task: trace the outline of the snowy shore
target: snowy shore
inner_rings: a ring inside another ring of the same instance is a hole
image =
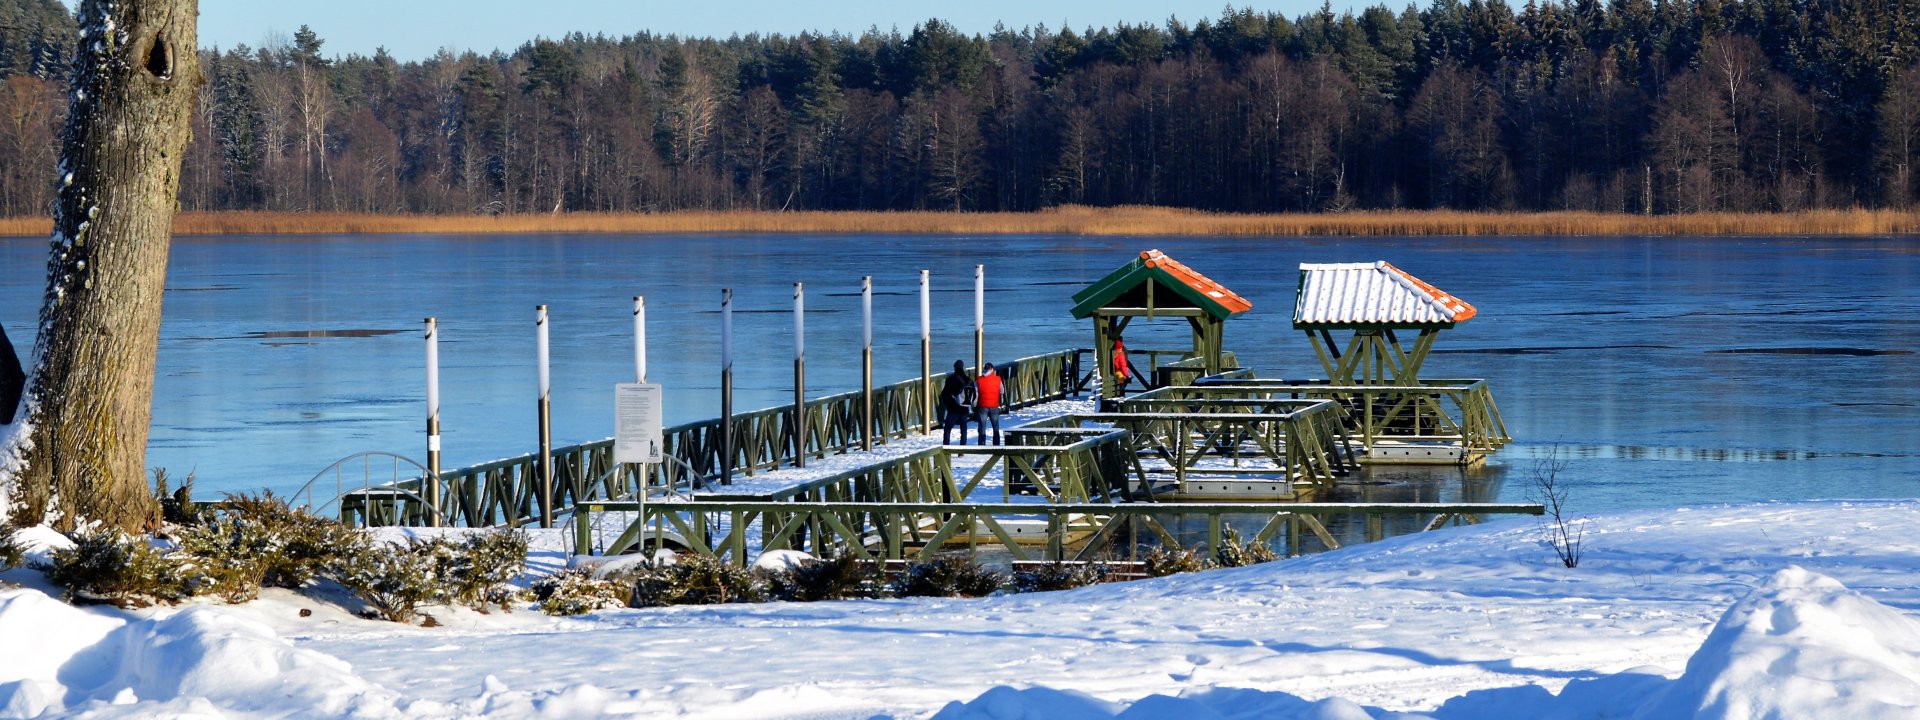
[[[1026,718],[1491,718],[1908,718],[1920,716],[1920,513],[1920,501],[1816,501],[1621,513],[1594,517],[1580,568],[1561,568],[1529,518],[1389,540],[1277,563],[1061,592],[967,600],[899,600],[622,610],[557,620],[523,607],[511,613],[434,612],[441,628],[408,627],[353,617],[351,601],[275,591],[245,606],[200,605],[132,611],[70,607],[50,597],[38,574],[18,569],[1,574],[0,605],[0,717],[557,717]],[[549,554],[535,563],[550,570],[560,559]]]

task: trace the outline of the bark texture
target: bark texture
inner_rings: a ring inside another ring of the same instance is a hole
[[[197,0],[84,0],[79,7],[80,34],[62,151],[53,243],[27,404],[32,430],[25,468],[15,482],[15,519],[35,523],[52,516],[63,530],[82,518],[130,531],[150,529],[159,519],[144,469],[163,290],[182,159],[190,137],[189,120],[201,76],[196,53]]]
[[[4,327],[0,327],[0,425],[11,424],[14,420],[24,388],[25,377],[21,363],[6,333]],[[0,502],[0,506],[4,506],[4,502]]]

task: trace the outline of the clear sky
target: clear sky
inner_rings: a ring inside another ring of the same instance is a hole
[[[200,45],[228,48],[241,43],[257,47],[274,35],[288,37],[302,24],[308,25],[324,40],[323,55],[369,54],[382,45],[399,60],[419,60],[443,47],[481,51],[510,50],[535,37],[558,37],[573,31],[619,36],[643,32],[722,37],[753,32],[791,34],[807,30],[857,33],[871,26],[907,30],[930,17],[939,17],[970,33],[985,33],[999,21],[1014,29],[1041,23],[1056,29],[1067,23],[1077,29],[1118,23],[1161,22],[1174,15],[1186,22],[1219,16],[1227,0],[1075,0],[1059,2],[984,0],[929,2],[922,0],[676,0],[201,0]],[[1232,4],[1296,16],[1319,8],[1319,0],[1243,0]],[[1334,2],[1337,11],[1354,3]]]

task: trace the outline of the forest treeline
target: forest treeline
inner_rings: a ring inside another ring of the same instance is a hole
[[[1496,0],[1432,0],[1431,5],[1287,16],[1227,7],[1217,19],[1070,30],[1037,27],[969,36],[936,19],[903,31],[703,38],[585,35],[533,40],[510,53],[442,53],[421,61],[324,53],[324,39],[305,28],[268,46],[202,50],[204,74],[181,193],[182,209],[434,213],[544,213],[557,211],[1031,209],[1062,205],[1147,204],[1227,211],[1333,211],[1370,208],[1567,209],[1624,212],[1785,211],[1825,207],[1909,207],[1917,192],[1913,168],[1920,144],[1920,0],[1569,0],[1512,7]],[[43,214],[50,201],[73,23],[57,0],[0,0],[0,215]]]

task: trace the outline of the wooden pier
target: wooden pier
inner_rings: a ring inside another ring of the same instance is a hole
[[[328,510],[350,524],[508,527],[571,522],[579,552],[620,553],[661,546],[745,563],[760,552],[782,548],[896,561],[956,549],[1006,551],[1014,560],[1109,560],[1137,555],[1143,545],[1216,548],[1228,529],[1294,553],[1341,547],[1340,527],[1359,540],[1473,522],[1487,514],[1540,514],[1539,505],[1479,503],[1352,504],[1318,502],[1364,463],[1471,464],[1510,441],[1485,380],[1424,380],[1417,376],[1437,330],[1472,316],[1472,308],[1384,263],[1304,266],[1294,325],[1306,330],[1330,376],[1320,380],[1261,379],[1221,346],[1224,321],[1251,308],[1251,303],[1159,252],[1151,250],[1075,296],[1074,315],[1094,320],[1096,347],[1069,349],[1000,363],[1008,409],[1030,409],[1092,393],[1090,404],[1061,406],[1007,430],[1005,446],[932,446],[934,391],[949,375],[932,373],[895,383],[810,400],[804,399],[802,325],[796,320],[795,403],[737,414],[666,428],[660,462],[615,463],[614,439],[550,449],[542,436],[542,452],[343,491]],[[1127,396],[1114,380],[1121,329],[1133,320],[1176,317],[1193,326],[1192,349],[1130,351],[1150,389]],[[856,453],[854,467],[823,474],[809,462]],[[1344,273],[1337,293],[1314,285],[1327,272]],[[1207,523],[1204,540],[1177,530],[1197,518]],[[1402,351],[1395,329],[1418,333],[1412,352]],[[1331,339],[1334,328],[1355,332],[1343,348]],[[644,380],[644,340],[636,340],[636,363]],[[643,307],[636,297],[636,332],[643,339]],[[922,355],[927,355],[924,274]],[[544,429],[546,383],[541,384]]]

